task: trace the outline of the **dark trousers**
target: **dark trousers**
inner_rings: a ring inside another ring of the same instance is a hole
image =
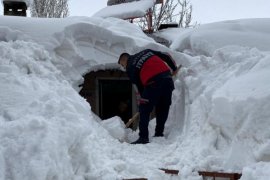
[[[141,97],[140,105],[139,109],[140,113],[140,117],[139,130],[140,130],[139,135],[142,138],[147,138],[147,140],[149,136],[148,127],[150,118],[150,114],[155,106],[156,110],[156,125],[155,134],[163,134],[165,124],[168,116],[169,110],[171,103],[172,92],[174,88],[174,84],[172,78],[170,77],[164,77],[159,79],[158,79],[151,82],[146,86],[145,87]]]

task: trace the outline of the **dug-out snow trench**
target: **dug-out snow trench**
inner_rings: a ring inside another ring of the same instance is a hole
[[[96,75],[92,78],[94,83],[90,85],[93,89],[99,86],[98,79],[109,80],[128,80],[127,76],[119,71],[119,66],[115,63],[111,63],[113,58],[116,63],[117,61],[118,55],[121,49],[125,49],[129,45],[129,41],[123,40],[124,44],[119,42],[110,43],[106,42],[103,38],[93,37],[91,33],[86,29],[98,28],[97,27],[93,27],[87,24],[80,24],[86,28],[82,29],[78,29],[79,25],[69,26],[61,33],[57,33],[57,38],[60,43],[55,50],[56,56],[62,60],[72,63],[72,68],[76,68],[78,72],[84,72],[84,74],[96,73],[100,72],[110,74],[105,77],[102,74],[101,78]],[[187,87],[185,84],[182,72],[179,72],[178,76],[175,79],[175,88],[172,99],[173,99],[166,127],[165,133],[166,137],[175,139],[179,135],[181,135],[184,129],[184,123],[188,116],[188,108],[189,100]],[[101,115],[100,111],[101,107],[99,107],[101,103],[98,97],[100,97],[99,90],[90,92],[84,92],[84,94],[94,94],[94,96],[89,98],[91,102],[96,102],[91,104],[91,108],[96,114]],[[80,82],[73,84],[73,87],[77,89],[78,85],[82,86],[83,82],[83,79],[80,80],[81,77],[77,76],[67,71],[68,67],[62,66],[65,64],[59,64],[58,68],[63,69],[64,75],[73,82]],[[134,90],[132,87],[131,98],[131,102],[132,108],[128,115],[135,114],[137,110]],[[154,121],[151,121],[149,127],[150,133],[154,127]],[[103,29],[102,33],[106,34],[110,32]],[[100,64],[100,59],[104,63]]]

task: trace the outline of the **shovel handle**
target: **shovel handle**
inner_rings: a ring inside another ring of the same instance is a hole
[[[127,128],[138,118],[139,114],[139,112],[138,112],[134,114],[132,118],[130,118],[128,122],[126,124],[126,128]]]

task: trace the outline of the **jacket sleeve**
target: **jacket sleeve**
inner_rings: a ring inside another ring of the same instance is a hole
[[[137,88],[139,93],[140,93],[141,96],[144,89],[144,86],[142,84],[140,80],[139,71],[135,68],[134,68],[132,64],[128,64],[126,71],[129,78],[132,84],[136,85]]]
[[[144,88],[145,87],[141,84],[140,80],[137,84],[136,82],[136,85],[138,89],[140,95],[142,95]]]
[[[144,88],[144,87],[139,78],[139,76],[137,76],[130,81],[135,85],[136,85],[137,89],[139,94],[142,95]]]
[[[174,71],[178,70],[177,69],[177,66],[174,60],[173,59],[168,53],[164,52],[156,51],[152,50],[154,53],[156,55],[162,59],[163,61],[167,63],[170,68]]]

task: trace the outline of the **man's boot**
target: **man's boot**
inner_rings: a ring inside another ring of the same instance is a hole
[[[132,144],[145,144],[149,143],[149,139],[147,138],[142,138],[140,137],[139,139],[131,143]]]
[[[164,134],[162,133],[155,133],[154,137],[164,137]]]

